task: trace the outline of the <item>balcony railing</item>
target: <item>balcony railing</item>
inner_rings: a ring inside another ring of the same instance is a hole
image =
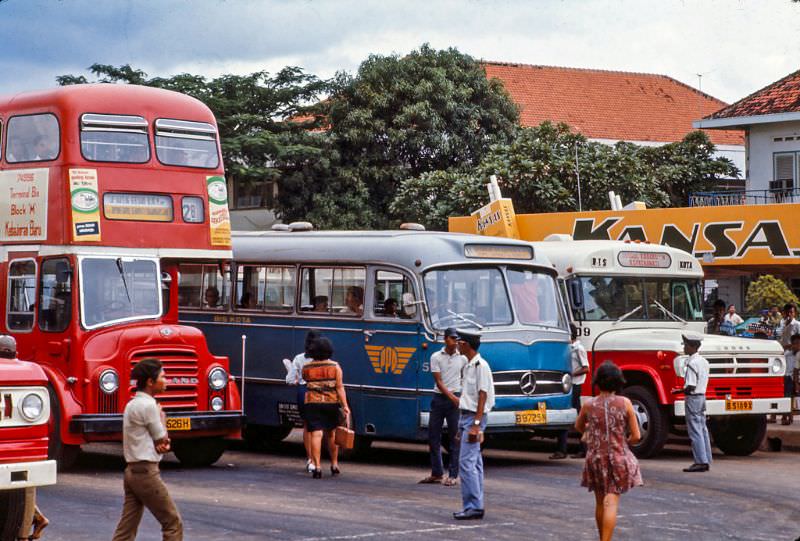
[[[758,190],[725,191],[715,192],[695,192],[689,196],[689,207],[714,206],[752,205],[765,204],[794,203],[800,203],[800,188],[792,189]]]

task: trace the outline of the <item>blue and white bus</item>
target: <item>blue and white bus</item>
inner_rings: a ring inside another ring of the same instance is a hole
[[[230,357],[231,370],[242,388],[247,424],[246,437],[274,442],[284,438],[297,422],[296,387],[285,383],[286,370],[283,361],[302,351],[307,330],[316,329],[331,339],[335,349],[334,359],[341,363],[359,448],[376,439],[425,440],[434,384],[429,363],[431,355],[442,347],[444,329],[450,326],[482,330],[481,354],[492,367],[497,402],[488,420],[487,432],[545,432],[572,426],[578,413],[570,405],[571,388],[568,321],[557,284],[556,272],[548,260],[538,257],[530,243],[460,234],[406,230],[329,232],[291,231],[236,233],[232,235],[234,259],[230,266],[189,264],[180,266],[179,301],[181,322],[201,328],[213,353]]]

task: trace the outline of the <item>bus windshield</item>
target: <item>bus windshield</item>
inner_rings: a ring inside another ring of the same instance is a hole
[[[554,278],[546,274],[523,268],[510,268],[506,270],[508,289],[502,268],[494,267],[477,268],[471,267],[428,271],[424,277],[424,287],[433,328],[442,329],[451,326],[487,327],[509,325],[514,321],[512,314],[512,302],[518,321],[524,325],[538,325],[565,328],[566,324],[558,295]]]
[[[703,321],[702,302],[702,287],[700,279],[621,276],[585,276],[572,279],[579,282],[582,295],[582,306],[573,308],[575,319],[594,321],[614,321],[622,319],[634,321],[650,320],[671,321]]]
[[[157,262],[149,259],[95,258],[86,258],[81,261],[81,302],[84,327],[89,328],[118,321],[157,317],[161,314],[160,297],[160,283]]]

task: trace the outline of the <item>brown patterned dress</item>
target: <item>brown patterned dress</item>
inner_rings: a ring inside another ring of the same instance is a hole
[[[613,395],[608,397],[598,396],[586,404],[587,412],[585,439],[587,451],[581,485],[592,491],[604,494],[622,494],[632,487],[643,485],[638,462],[626,442],[627,416],[624,397]]]

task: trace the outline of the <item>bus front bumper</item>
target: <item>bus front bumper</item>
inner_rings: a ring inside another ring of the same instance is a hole
[[[504,431],[523,430],[527,431],[541,429],[567,429],[573,426],[577,417],[577,411],[573,408],[567,409],[547,409],[546,414],[546,422],[541,424],[517,424],[517,411],[492,411],[487,414],[487,430],[497,430]],[[426,428],[429,426],[430,412],[424,411],[420,413],[420,423],[422,428]]]
[[[230,411],[212,412],[207,411],[203,412],[167,412],[168,431],[177,435],[181,433],[190,434],[201,432],[209,435],[219,433],[237,432],[242,428],[244,417],[241,411]],[[70,431],[74,433],[89,434],[111,434],[122,433],[123,421],[123,414],[83,414],[74,416],[70,422]]]
[[[788,413],[791,411],[791,399],[787,397],[781,397],[779,398],[764,398],[742,399],[732,400],[729,405],[726,400],[706,400],[706,416],[756,415]],[[685,400],[679,400],[674,403],[674,414],[679,417],[685,417]]]
[[[52,485],[56,483],[56,460],[42,460],[42,461],[11,463],[6,463],[0,464],[0,490],[5,490]]]

